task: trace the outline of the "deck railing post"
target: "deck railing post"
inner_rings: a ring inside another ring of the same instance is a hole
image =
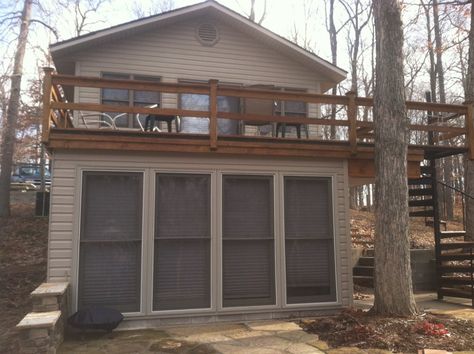
[[[474,160],[474,104],[471,102],[467,102],[466,105],[467,110],[465,118],[466,136],[467,142],[466,144],[468,148],[468,155],[470,160]]]
[[[212,79],[209,82],[210,89],[209,106],[209,113],[210,125],[209,129],[210,139],[210,148],[214,150],[217,149],[217,92],[218,80]]]
[[[43,107],[42,116],[43,114],[42,121],[42,142],[47,143],[49,139],[50,125],[51,105],[52,83],[52,74],[54,69],[50,67],[44,67],[43,69],[45,74],[43,81],[43,95],[42,99]]]
[[[356,94],[354,91],[350,91],[345,94],[349,99],[348,105],[347,112],[349,123],[349,141],[351,150],[351,154],[355,155],[357,152],[357,107],[355,102]]]

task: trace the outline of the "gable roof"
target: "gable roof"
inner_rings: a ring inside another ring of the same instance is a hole
[[[162,27],[193,17],[210,14],[223,19],[249,35],[306,66],[314,70],[327,80],[322,87],[323,92],[346,78],[347,72],[307,50],[263,27],[253,22],[236,12],[212,0],[208,0],[201,3],[196,4],[128,22],[55,43],[50,46],[51,53],[55,61],[74,52],[78,51],[107,42]]]

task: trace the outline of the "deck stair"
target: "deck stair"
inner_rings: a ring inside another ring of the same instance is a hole
[[[439,201],[444,199],[438,193],[445,193],[449,188],[461,198],[463,209],[465,198],[473,198],[461,191],[436,180],[436,169],[429,166],[422,166],[422,177],[408,180],[409,190],[409,217],[424,217],[426,225],[432,226],[434,230],[436,263],[438,283],[437,287],[438,299],[443,299],[444,296],[471,299],[474,308],[474,242],[466,241],[466,230],[448,230],[448,222],[441,219]]]

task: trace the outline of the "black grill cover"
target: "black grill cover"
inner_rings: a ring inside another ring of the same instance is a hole
[[[111,331],[116,328],[123,319],[123,315],[117,310],[105,307],[98,306],[96,307],[91,307],[82,309],[78,311],[72,315],[68,318],[68,324],[75,328],[84,329],[99,329],[109,331]]]

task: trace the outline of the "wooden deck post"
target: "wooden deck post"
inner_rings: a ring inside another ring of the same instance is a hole
[[[44,67],[43,69],[45,74],[43,81],[43,95],[42,99],[43,107],[42,116],[43,114],[42,121],[42,143],[47,143],[49,139],[50,126],[51,104],[52,82],[52,74],[54,69],[50,67]]]
[[[470,160],[474,160],[474,103],[470,102],[466,104],[467,110],[465,118],[466,136],[468,151],[468,156]]]
[[[210,89],[209,106],[209,110],[210,116],[209,114],[210,124],[209,130],[210,138],[210,148],[213,150],[217,149],[217,90],[218,80],[213,79],[209,80]]]
[[[355,103],[356,94],[354,91],[350,91],[345,94],[349,99],[347,111],[348,121],[349,119],[349,141],[351,149],[351,153],[354,155],[357,154],[357,107]]]

